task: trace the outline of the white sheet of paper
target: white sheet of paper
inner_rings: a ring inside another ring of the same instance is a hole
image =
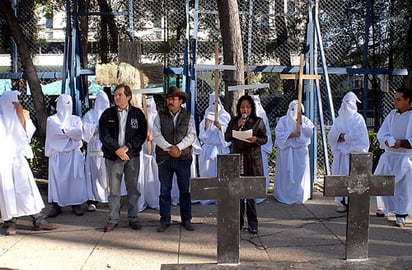
[[[232,136],[237,139],[242,141],[249,142],[249,143],[251,142],[247,140],[247,138],[251,138],[253,136],[253,132],[252,129],[248,129],[250,130],[240,131],[232,130]]]

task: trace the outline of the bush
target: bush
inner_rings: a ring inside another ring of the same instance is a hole
[[[31,142],[31,146],[33,153],[33,157],[29,162],[31,168],[33,172],[35,178],[43,179],[47,179],[48,177],[48,158],[45,156],[44,151],[44,145],[45,145],[44,141],[45,140],[38,137],[33,137]]]

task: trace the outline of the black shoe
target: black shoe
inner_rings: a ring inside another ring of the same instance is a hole
[[[190,222],[185,222],[181,224],[186,230],[190,231],[194,231],[194,228],[191,222],[189,221]]]
[[[48,214],[48,217],[52,218],[57,216],[62,213],[61,207],[53,207]]]
[[[16,235],[16,224],[14,223],[11,224],[2,226],[5,228],[5,235],[7,236],[12,235]]]
[[[73,205],[72,208],[72,212],[75,213],[73,214],[77,216],[81,216],[85,213],[82,210],[80,205]]]
[[[256,228],[249,228],[249,232],[252,234],[257,234],[258,233],[258,229]]]
[[[376,212],[376,216],[379,217],[384,217],[385,215],[385,213],[381,210],[377,210]]]
[[[110,232],[114,230],[117,226],[119,224],[114,223],[110,223],[110,222],[106,224],[104,228],[104,232]]]
[[[160,227],[158,227],[157,232],[163,232],[171,225],[168,223],[161,223]]]
[[[139,221],[135,221],[133,222],[129,222],[129,226],[134,230],[141,230],[142,227],[140,222]]]

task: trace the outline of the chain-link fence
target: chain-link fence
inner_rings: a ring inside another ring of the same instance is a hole
[[[328,75],[336,114],[345,91],[354,91],[364,102],[360,110],[366,116],[368,128],[376,130],[392,107],[392,92],[404,83],[404,76],[391,75],[383,69],[401,69],[406,67],[404,50],[411,9],[409,0],[391,1],[319,0],[318,16],[324,52],[317,50],[318,58],[317,66],[321,66],[322,52],[328,68],[341,67]],[[129,1],[101,1],[91,0],[87,9],[77,10],[80,22],[87,23],[88,29],[87,40],[87,62],[82,68],[92,68],[98,63],[117,62],[118,42],[136,39],[141,41],[141,61],[159,63],[166,67],[184,67],[186,57],[193,57],[192,45],[195,37],[197,42],[196,63],[214,63],[214,42],[221,42],[217,0],[198,0],[199,8],[195,11],[192,0],[187,17],[185,1],[133,1],[133,7],[129,6]],[[305,46],[308,18],[314,8],[309,11],[309,7],[318,1],[253,0],[244,1],[238,0],[239,14],[242,32],[244,58],[249,66],[297,66],[298,55]],[[19,0],[15,10],[27,39],[38,72],[60,72],[63,66],[66,13],[65,6],[60,4],[42,6],[31,0]],[[278,118],[286,113],[289,102],[297,97],[297,81],[281,80],[278,72],[250,72],[251,83],[269,83],[271,88],[257,90],[273,129]],[[0,72],[4,74],[23,71],[3,18],[0,33]],[[196,112],[200,120],[208,103],[208,94],[214,90],[214,72],[199,71],[196,75],[197,107]],[[62,82],[55,78],[39,76],[42,83],[52,94],[59,94]],[[331,113],[328,108],[325,84],[322,79],[320,85],[322,96],[325,124],[331,125]],[[15,81],[2,79],[1,90],[26,86]],[[325,165],[323,159],[322,147],[318,146],[318,161],[319,175],[323,174]],[[91,76],[88,87],[98,87]],[[351,68],[364,68],[358,72],[346,72]],[[384,71],[367,75],[369,69]],[[224,83],[220,82],[220,92],[224,95]],[[182,74],[172,75],[182,80]],[[313,120],[319,128],[319,119]],[[370,45],[364,51],[364,43]],[[26,103],[32,106],[28,96]],[[368,2],[373,3],[368,11]],[[35,117],[33,106],[30,110]],[[364,30],[369,23],[369,31]],[[46,100],[47,105],[53,97]]]

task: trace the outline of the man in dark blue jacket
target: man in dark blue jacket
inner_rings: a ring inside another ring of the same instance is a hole
[[[120,189],[122,178],[124,177],[127,191],[128,209],[128,218],[130,227],[136,231],[142,228],[137,216],[138,208],[138,201],[140,194],[137,183],[139,174],[140,164],[139,154],[145,141],[147,134],[147,122],[143,113],[140,109],[133,107],[130,103],[132,96],[131,87],[121,84],[116,87],[114,94],[114,106],[105,110],[99,120],[99,129],[100,139],[102,143],[102,150],[104,154],[109,188],[109,195],[108,197],[110,210],[108,223],[104,227],[104,232],[109,232],[113,230],[117,227],[120,217]]]

